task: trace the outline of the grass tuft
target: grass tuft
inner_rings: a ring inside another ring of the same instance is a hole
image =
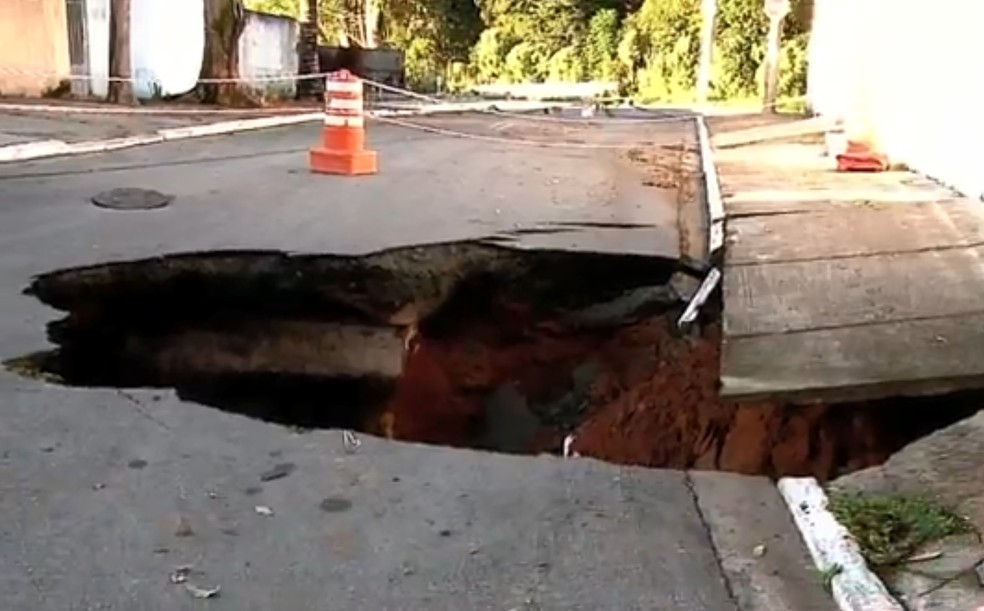
[[[888,495],[868,495],[852,492],[834,492],[829,494],[829,509],[856,540],[866,561],[873,567],[886,567],[902,563],[925,545],[952,535],[974,532],[974,527],[963,517],[929,497],[894,494]]]

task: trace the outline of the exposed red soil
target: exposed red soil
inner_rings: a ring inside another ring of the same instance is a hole
[[[697,340],[674,337],[667,317],[657,316],[616,331],[584,332],[536,317],[528,308],[499,302],[486,315],[459,320],[437,334],[420,334],[408,353],[403,378],[381,416],[377,413],[366,429],[394,438],[456,446],[472,446],[481,425],[485,396],[500,385],[512,385],[533,404],[554,399],[568,391],[572,369],[591,358],[600,362],[602,372],[589,391],[590,404],[574,431],[579,454],[612,462],[654,467],[712,469],[773,476],[810,474],[824,480],[843,471],[879,464],[910,439],[896,424],[901,414],[873,405],[789,406],[764,403],[735,405],[718,398],[720,330],[708,327]],[[557,451],[567,431],[544,426],[536,434],[530,452]]]

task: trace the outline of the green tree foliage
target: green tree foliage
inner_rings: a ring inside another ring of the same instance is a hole
[[[299,17],[301,10],[301,0],[246,0],[244,3],[247,9],[275,15],[287,16],[295,18]]]
[[[622,37],[632,42],[622,52],[622,60],[633,74],[635,87],[641,97],[654,100],[679,98],[691,89],[695,81],[700,41],[700,0],[645,0],[639,9],[626,18]]]
[[[472,0],[386,0],[383,12],[384,40],[388,44],[405,50],[408,81],[417,87],[431,88],[439,77],[445,79],[453,76],[446,73],[454,62],[466,62],[482,31],[482,24],[477,7]]]
[[[555,80],[569,81],[592,80],[619,81],[622,92],[653,100],[679,100],[691,97],[698,63],[701,19],[699,0],[479,0],[338,0],[322,0],[322,34],[345,42],[352,33],[353,14],[365,15],[365,2],[375,2],[380,10],[380,42],[405,50],[409,81],[419,88],[433,88],[440,80],[449,84]],[[719,0],[711,92],[717,99],[760,95],[767,19],[760,0]],[[784,22],[780,90],[783,95],[801,95],[805,88],[808,31],[813,0],[792,0],[794,11]],[[285,14],[297,14],[296,6],[305,0],[251,0],[249,7]]]
[[[616,63],[616,55],[619,40],[620,18],[616,9],[606,8],[597,11],[591,18],[588,24],[587,37],[583,50],[583,54],[586,71],[590,77],[605,80],[613,79],[617,76]]]

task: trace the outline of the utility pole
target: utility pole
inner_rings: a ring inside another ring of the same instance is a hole
[[[781,32],[782,21],[790,12],[789,0],[765,0],[764,9],[769,19],[769,26],[766,43],[766,51],[765,62],[763,112],[770,113],[778,112],[776,106],[778,93]]]
[[[110,7],[110,34],[109,55],[110,81],[108,87],[108,98],[110,102],[122,104],[135,104],[136,100],[131,79],[132,73],[131,63],[130,26],[131,15],[130,10],[130,0],[112,0]]]
[[[717,4],[717,0],[701,0],[702,23],[700,55],[696,87],[696,100],[698,104],[707,104],[710,90],[713,55],[713,48],[715,36],[715,27]]]

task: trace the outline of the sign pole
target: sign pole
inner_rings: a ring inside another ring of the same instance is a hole
[[[769,26],[766,43],[766,54],[765,59],[763,113],[777,113],[781,35],[783,19],[790,13],[789,0],[765,0],[764,9],[769,19]]]
[[[706,104],[709,96],[713,56],[714,35],[717,5],[717,0],[702,0],[701,4],[703,17],[701,35],[700,61],[698,69],[696,88],[696,100],[698,104]]]

